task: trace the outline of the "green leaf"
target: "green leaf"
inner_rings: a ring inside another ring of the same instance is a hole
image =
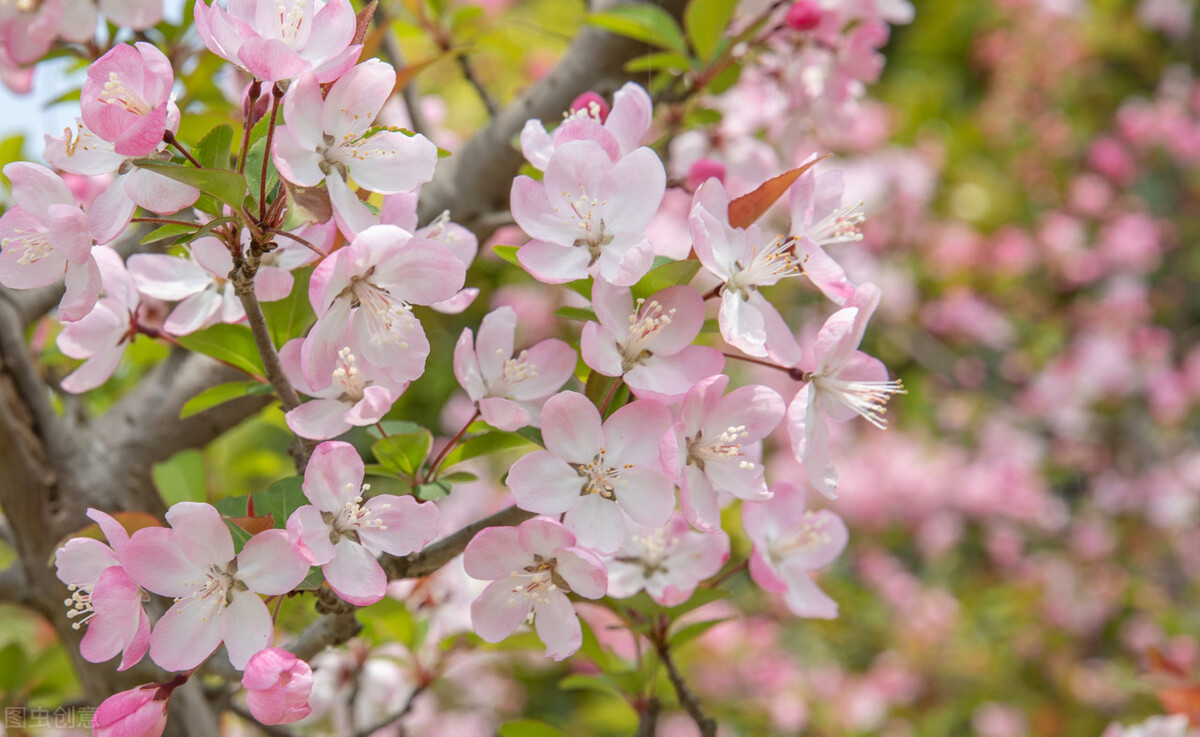
[[[253,143],[247,155],[247,163],[245,169],[245,176],[250,195],[257,204],[263,173],[263,167],[265,151],[267,142],[265,138]],[[267,159],[267,180],[266,193],[269,200],[273,189],[278,181],[278,174],[272,161]]]
[[[300,476],[290,476],[275,482],[265,491],[246,496],[228,497],[220,500],[214,505],[221,514],[228,517],[246,517],[248,508],[247,502],[249,498],[253,497],[255,517],[264,517],[269,514],[273,516],[273,526],[277,529],[285,529],[288,518],[298,508],[310,503],[304,494],[302,486],[304,479]]]
[[[554,315],[563,319],[579,321],[599,321],[593,310],[589,308],[582,308],[567,306],[555,310]]]
[[[700,588],[696,590],[686,603],[667,609],[668,616],[672,619],[676,619],[684,614],[707,604],[730,597],[730,592],[724,589],[717,588],[713,589]]]
[[[677,631],[671,634],[669,638],[669,643],[672,647],[677,648],[699,637],[715,626],[729,620],[731,617],[723,617],[717,619],[691,623],[681,628]]]
[[[245,544],[252,537],[250,533],[228,519],[224,519],[225,524],[230,531],[234,545],[235,553],[240,553]]]
[[[449,495],[452,489],[452,485],[445,480],[438,480],[430,483],[418,485],[415,489],[415,495],[420,499],[424,501],[434,501],[445,497]]]
[[[178,342],[187,349],[222,360],[245,372],[261,376],[266,374],[251,329],[245,325],[220,324],[205,330],[179,337]]]
[[[296,586],[296,590],[306,591],[319,589],[325,580],[322,572],[321,567],[313,566],[301,583]]]
[[[184,501],[203,502],[207,499],[206,476],[203,455],[197,450],[186,450],[174,455],[167,460],[152,467],[152,478],[161,496],[168,506]]]
[[[442,468],[449,468],[468,459],[530,444],[531,441],[527,438],[512,432],[495,431],[469,438],[450,451],[443,461]]]
[[[684,55],[688,54],[688,47],[682,31],[672,16],[662,8],[654,5],[626,5],[613,8],[606,12],[590,14],[587,18],[588,23],[614,33],[678,52]]]
[[[25,680],[25,669],[26,659],[24,651],[19,643],[14,642],[9,644],[0,650],[0,692],[8,695],[13,703],[15,703],[15,693]]]
[[[254,390],[263,385],[255,381],[240,381],[223,383],[206,390],[188,400],[180,411],[180,419],[185,419],[213,407],[249,394]]]
[[[519,249],[519,246],[505,245],[493,245],[492,249],[495,254],[503,260],[513,265],[520,266],[516,254]]]
[[[467,472],[461,472],[461,471],[444,475],[440,479],[451,484],[475,482],[479,479],[477,475]]]
[[[657,292],[672,286],[690,283],[701,266],[700,261],[692,259],[670,262],[650,271],[631,287],[631,291],[635,300],[648,298]]]
[[[565,691],[574,690],[586,690],[609,695],[624,700],[624,695],[611,682],[605,675],[570,674],[559,681],[559,688]]]
[[[693,48],[700,58],[707,61],[711,59],[733,15],[738,0],[691,0],[684,12],[684,26]]]
[[[690,69],[693,61],[683,54],[675,52],[657,52],[634,58],[625,64],[625,71],[633,73],[653,71],[665,71],[680,72]]]
[[[232,129],[227,123],[215,127],[211,130],[196,144],[190,153],[206,168],[214,168],[221,169],[230,167],[231,148],[233,137]]]
[[[530,719],[523,719],[502,725],[499,729],[499,737],[567,737],[566,733],[547,723]]]
[[[516,432],[523,437],[542,448],[545,448],[545,443],[540,429],[530,426],[519,428]]]
[[[141,245],[168,239],[173,239],[195,233],[200,227],[198,223],[194,225],[166,224],[155,229],[140,240]]]
[[[427,457],[432,446],[433,438],[429,431],[423,429],[418,432],[390,435],[372,444],[372,452],[379,463],[395,473],[415,477]]]
[[[261,304],[273,342],[277,348],[281,348],[291,339],[303,336],[309,327],[316,320],[308,295],[310,278],[313,270],[311,267],[293,271],[294,286],[289,296],[281,300]]]
[[[153,159],[139,159],[132,162],[135,166],[155,172],[174,180],[188,184],[232,207],[236,210],[241,207],[248,191],[245,178],[235,171],[216,169],[198,169],[191,165],[185,166]]]

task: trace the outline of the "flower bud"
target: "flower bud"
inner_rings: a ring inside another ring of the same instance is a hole
[[[785,19],[786,24],[795,31],[808,31],[814,29],[820,22],[822,15],[821,8],[816,0],[797,0],[789,9]]]
[[[611,109],[606,101],[598,94],[592,91],[588,91],[575,98],[572,102],[569,109],[571,113],[575,113],[579,111],[584,111],[593,117],[598,119],[601,124],[605,122]]]
[[[281,648],[266,648],[253,655],[245,667],[242,684],[247,691],[247,704],[252,715],[263,725],[275,725],[291,723],[306,717],[311,711],[308,701],[313,682],[312,670],[304,660]]]
[[[109,696],[97,709],[92,720],[93,733],[94,737],[160,737],[165,728],[170,690],[161,689],[157,684],[148,684]]]
[[[707,158],[701,158],[694,162],[689,169],[686,179],[686,185],[689,190],[694,191],[710,178],[715,178],[724,183],[726,175],[726,168],[723,163]]]

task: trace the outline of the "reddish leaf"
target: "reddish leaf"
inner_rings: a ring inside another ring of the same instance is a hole
[[[1200,724],[1200,685],[1190,685],[1192,686],[1160,689],[1157,693],[1160,702],[1165,710],[1170,713],[1186,715],[1193,724]]]
[[[728,212],[730,225],[737,228],[747,228],[764,214],[795,181],[802,174],[830,154],[823,156],[785,173],[768,180],[751,192],[730,202]]]
[[[376,8],[378,4],[377,0],[373,0],[356,15],[356,30],[351,45],[362,43]]]
[[[264,516],[243,517],[229,518],[229,521],[241,528],[252,535],[274,528],[274,521],[273,514],[268,514]]]
[[[1156,647],[1149,647],[1146,652],[1149,668],[1152,674],[1167,675],[1186,680],[1190,680],[1190,675],[1187,670],[1178,664],[1170,660]]]

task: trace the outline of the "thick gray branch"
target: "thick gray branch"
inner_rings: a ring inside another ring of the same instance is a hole
[[[474,536],[484,529],[492,527],[517,525],[526,520],[532,518],[534,514],[513,506],[469,525],[416,553],[404,557],[384,556],[380,561],[389,579],[428,577],[462,552]]]
[[[645,44],[586,25],[579,32],[554,70],[502,110],[489,125],[477,133],[454,155],[439,163],[434,179],[422,188],[419,213],[421,223],[427,223],[445,210],[450,210],[453,220],[473,230],[482,242],[494,229],[487,216],[498,211],[507,211],[512,180],[525,158],[513,144],[527,120],[535,118],[548,122],[559,120],[574,98],[588,90],[611,91],[633,77],[622,68],[630,59],[650,51]],[[687,0],[657,0],[654,4],[660,5],[677,18],[681,16]]]

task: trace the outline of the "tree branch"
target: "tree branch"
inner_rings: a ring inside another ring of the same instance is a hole
[[[462,552],[474,536],[484,529],[490,527],[516,525],[536,515],[513,506],[469,525],[418,552],[404,557],[384,556],[380,561],[389,580],[404,578],[418,578],[432,574]]]
[[[702,737],[715,737],[717,724],[714,719],[706,715],[699,700],[690,689],[670,655],[670,647],[664,635],[655,645],[660,658],[667,670],[669,678],[681,704],[697,725]]]
[[[511,183],[525,158],[512,144],[528,119],[557,120],[579,94],[592,89],[612,90],[633,77],[622,69],[627,61],[650,50],[645,44],[586,25],[579,32],[554,70],[495,116],[490,124],[476,134],[451,157],[439,163],[433,180],[422,188],[419,211],[420,222],[427,223],[444,211],[450,209],[454,220],[475,232],[482,242],[495,229],[481,219],[498,211],[507,211]],[[679,20],[687,0],[656,0],[654,4],[660,5]]]

